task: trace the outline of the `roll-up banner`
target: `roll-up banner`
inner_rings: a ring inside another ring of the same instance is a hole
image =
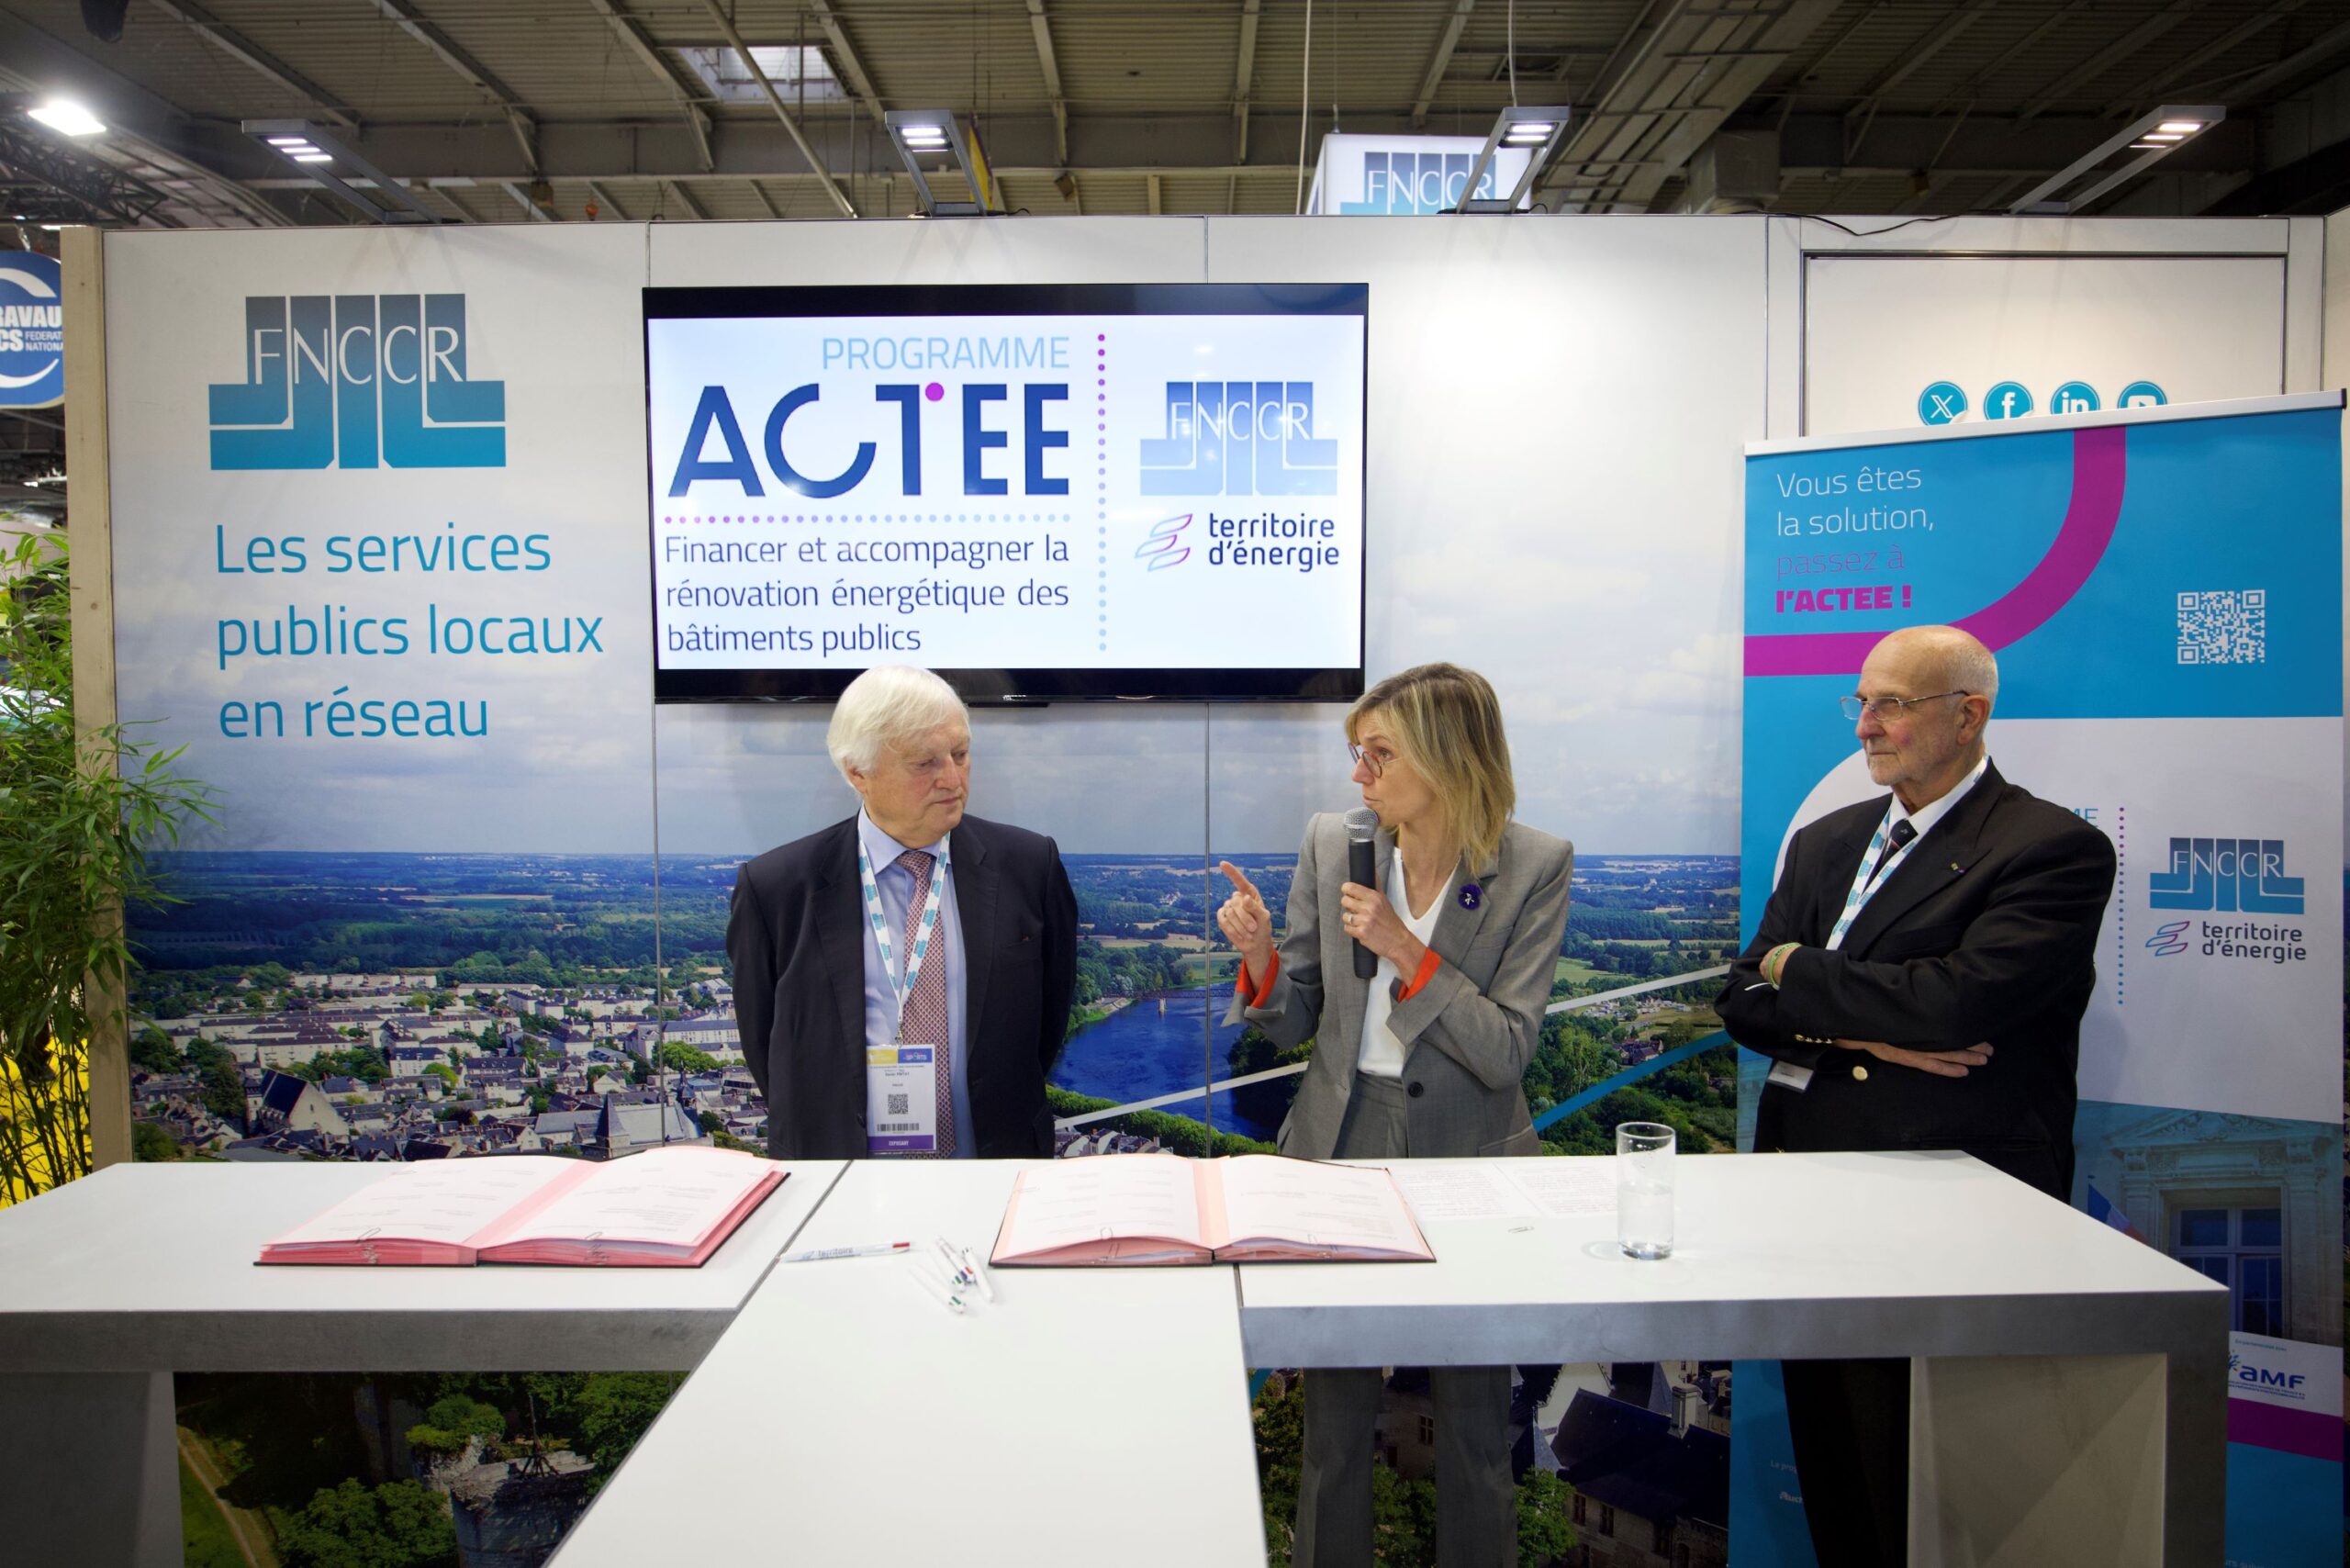
[[[2120,872],[2099,939],[2096,992],[2081,1025],[2075,1204],[2230,1287],[2229,1561],[2272,1567],[2332,1559],[2342,1493],[2339,1074],[2343,984],[2341,394],[2328,393],[1749,446],[1746,465],[1742,935],[1751,937],[1795,829],[1875,793],[1840,707],[1875,639],[1906,624],[1955,623],[1993,649],[2001,673],[1988,749],[2005,778],[2103,830],[2115,842]],[[1740,1368],[1733,1519],[1742,1563],[1811,1562],[1772,1365]],[[1748,1142],[1767,1060],[1741,1051],[1740,1103]]]

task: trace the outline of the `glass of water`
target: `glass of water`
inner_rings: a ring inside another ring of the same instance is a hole
[[[1617,1126],[1617,1180],[1619,1246],[1626,1255],[1643,1260],[1669,1258],[1673,1249],[1675,1133],[1671,1126],[1661,1123],[1624,1122]]]

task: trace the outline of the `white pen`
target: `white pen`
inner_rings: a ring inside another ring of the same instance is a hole
[[[789,1263],[808,1262],[854,1257],[890,1255],[909,1249],[912,1244],[904,1241],[891,1243],[837,1247],[807,1250],[785,1255],[779,1261]]]
[[[947,1266],[950,1275],[956,1282],[967,1286],[978,1283],[976,1272],[966,1269],[963,1260],[958,1258],[954,1248],[942,1238],[934,1238],[934,1246]]]
[[[986,1271],[971,1250],[966,1247],[961,1249],[961,1252],[972,1276],[986,1299],[992,1303],[996,1297]]]
[[[916,1282],[924,1294],[946,1306],[948,1310],[959,1315],[964,1311],[963,1302],[951,1289],[918,1267],[912,1267],[907,1271]]]

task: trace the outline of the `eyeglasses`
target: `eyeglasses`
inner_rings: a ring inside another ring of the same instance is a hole
[[[1907,699],[1886,697],[1865,699],[1856,694],[1845,696],[1839,700],[1841,710],[1846,719],[1856,722],[1866,712],[1876,718],[1879,722],[1888,722],[1902,716],[1910,708],[1918,704],[1950,697],[1966,697],[1974,694],[1964,690],[1953,690],[1942,693]]]
[[[1367,767],[1375,779],[1382,777],[1385,769],[1398,760],[1397,753],[1382,749],[1367,750],[1360,745],[1349,744],[1347,750],[1355,764]]]

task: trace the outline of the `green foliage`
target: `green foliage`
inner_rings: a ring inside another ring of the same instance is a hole
[[[0,1192],[29,1196],[89,1171],[88,1045],[95,1031],[121,1025],[120,996],[134,968],[120,916],[125,904],[167,902],[150,860],[151,849],[173,846],[189,818],[209,819],[209,790],[178,773],[179,750],[157,753],[115,724],[77,734],[73,700],[70,577],[64,536],[27,534],[0,559],[0,1049],[6,1113],[0,1115]]]
[[[161,1029],[151,1025],[142,1028],[129,1043],[129,1059],[133,1068],[153,1074],[170,1074],[179,1072],[185,1064],[179,1049]]]
[[[624,1372],[585,1375],[563,1413],[574,1436],[574,1448],[598,1466],[597,1488],[619,1466],[685,1379],[684,1372]]]
[[[460,1392],[447,1394],[431,1405],[423,1422],[409,1428],[405,1437],[412,1450],[439,1456],[452,1456],[463,1451],[471,1439],[477,1438],[492,1443],[505,1437],[506,1424],[502,1413],[495,1406]]]
[[[1373,1561],[1417,1566],[1435,1562],[1436,1500],[1432,1479],[1407,1480],[1384,1462],[1373,1465],[1372,1482]]]
[[[1304,1406],[1302,1383],[1296,1372],[1279,1372],[1270,1377],[1252,1401],[1251,1412],[1268,1552],[1271,1568],[1288,1568],[1300,1481]]]
[[[720,1064],[713,1056],[698,1048],[680,1043],[664,1043],[659,1048],[659,1058],[662,1066],[672,1071],[688,1074],[709,1072],[716,1070]]]
[[[184,1568],[247,1568],[247,1561],[213,1497],[181,1458],[178,1467]]]
[[[242,1129],[246,1114],[246,1098],[241,1075],[234,1058],[223,1050],[218,1058],[208,1062],[203,1070],[201,1099],[207,1110],[225,1123]]]
[[[1577,1534],[1568,1517],[1569,1491],[1557,1473],[1532,1467],[1516,1489],[1517,1545],[1519,1568],[1543,1568],[1564,1560],[1578,1543]]]
[[[151,1122],[140,1121],[132,1125],[132,1151],[134,1160],[141,1162],[160,1162],[172,1160],[179,1157],[178,1148],[169,1135],[161,1127]]]
[[[281,1531],[277,1552],[285,1568],[435,1568],[456,1562],[455,1532],[445,1496],[414,1481],[396,1481],[372,1489],[348,1478],[330,1490],[320,1489]]]
[[[440,1078],[453,1092],[460,1081],[457,1070],[448,1063],[436,1061],[426,1065],[422,1074]]]

